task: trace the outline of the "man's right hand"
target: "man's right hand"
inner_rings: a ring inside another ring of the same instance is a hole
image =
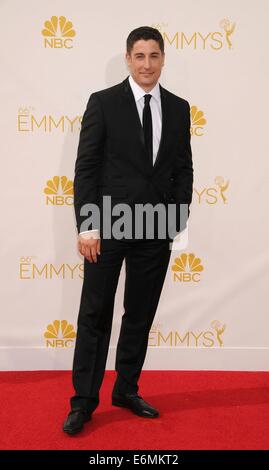
[[[100,248],[101,244],[101,240],[96,238],[83,238],[80,234],[78,237],[78,249],[81,255],[85,257],[90,263],[95,262],[96,264],[97,260],[97,255],[100,255],[101,251]]]

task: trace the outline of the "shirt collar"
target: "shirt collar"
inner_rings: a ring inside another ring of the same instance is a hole
[[[133,76],[129,76],[129,83],[131,87],[136,102],[140,100],[145,94],[150,94],[159,102],[161,101],[160,94],[160,86],[158,81],[157,83],[151,91],[147,93],[138,85],[132,77]]]

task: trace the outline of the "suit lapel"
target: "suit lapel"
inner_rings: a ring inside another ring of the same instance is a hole
[[[124,88],[124,96],[128,103],[128,111],[131,115],[134,126],[132,130],[134,132],[138,132],[140,139],[141,143],[145,146],[144,138],[144,134],[137,108],[132,90],[130,86],[128,78],[123,82]]]
[[[153,170],[152,169],[152,165],[149,159],[145,144],[143,127],[141,123],[134,96],[131,88],[129,82],[128,78],[123,81],[124,99],[128,106],[127,111],[131,119],[132,129],[131,127],[131,132],[137,132],[139,137],[139,141],[141,145],[141,148],[144,154],[143,157],[143,161],[149,171]]]
[[[129,79],[127,77],[123,82],[123,94],[125,102],[128,105],[126,110],[131,118],[132,132],[137,132],[139,137],[140,142],[143,150],[145,159],[144,160],[149,171],[152,172],[160,163],[162,157],[165,144],[164,136],[166,135],[168,126],[168,107],[166,90],[160,85],[161,100],[162,112],[162,126],[161,137],[159,147],[154,165],[151,164],[153,163],[149,160],[145,145],[143,128],[140,119],[132,90],[129,83]]]
[[[161,160],[162,155],[165,142],[164,137],[166,135],[168,122],[167,98],[165,89],[160,85],[161,100],[162,114],[162,126],[160,142],[155,162],[153,168],[154,169],[158,166]]]

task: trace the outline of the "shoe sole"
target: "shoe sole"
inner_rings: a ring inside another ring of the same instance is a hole
[[[81,426],[81,427],[74,429],[64,428],[63,426],[63,432],[68,433],[66,434],[72,435],[76,434],[81,431],[83,430],[84,425]],[[84,424],[85,423],[91,420],[91,416],[87,418],[84,420]]]
[[[115,400],[112,400],[112,405],[118,407],[120,407],[128,409],[132,412],[138,416],[145,418],[155,419],[155,418],[159,417],[159,414],[155,415],[148,415],[142,414],[134,410],[128,406],[119,401]]]
[[[73,430],[65,429],[63,427],[63,432],[64,432],[69,435],[74,435],[80,432],[81,430],[82,432],[83,427],[83,426],[79,428],[74,430],[73,428]]]

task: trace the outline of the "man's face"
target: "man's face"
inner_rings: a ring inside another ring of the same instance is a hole
[[[144,40],[142,39],[135,42],[131,51],[126,53],[126,59],[131,75],[138,85],[146,91],[150,91],[155,85],[159,79],[164,61],[165,54],[161,52],[158,41],[153,40]]]

